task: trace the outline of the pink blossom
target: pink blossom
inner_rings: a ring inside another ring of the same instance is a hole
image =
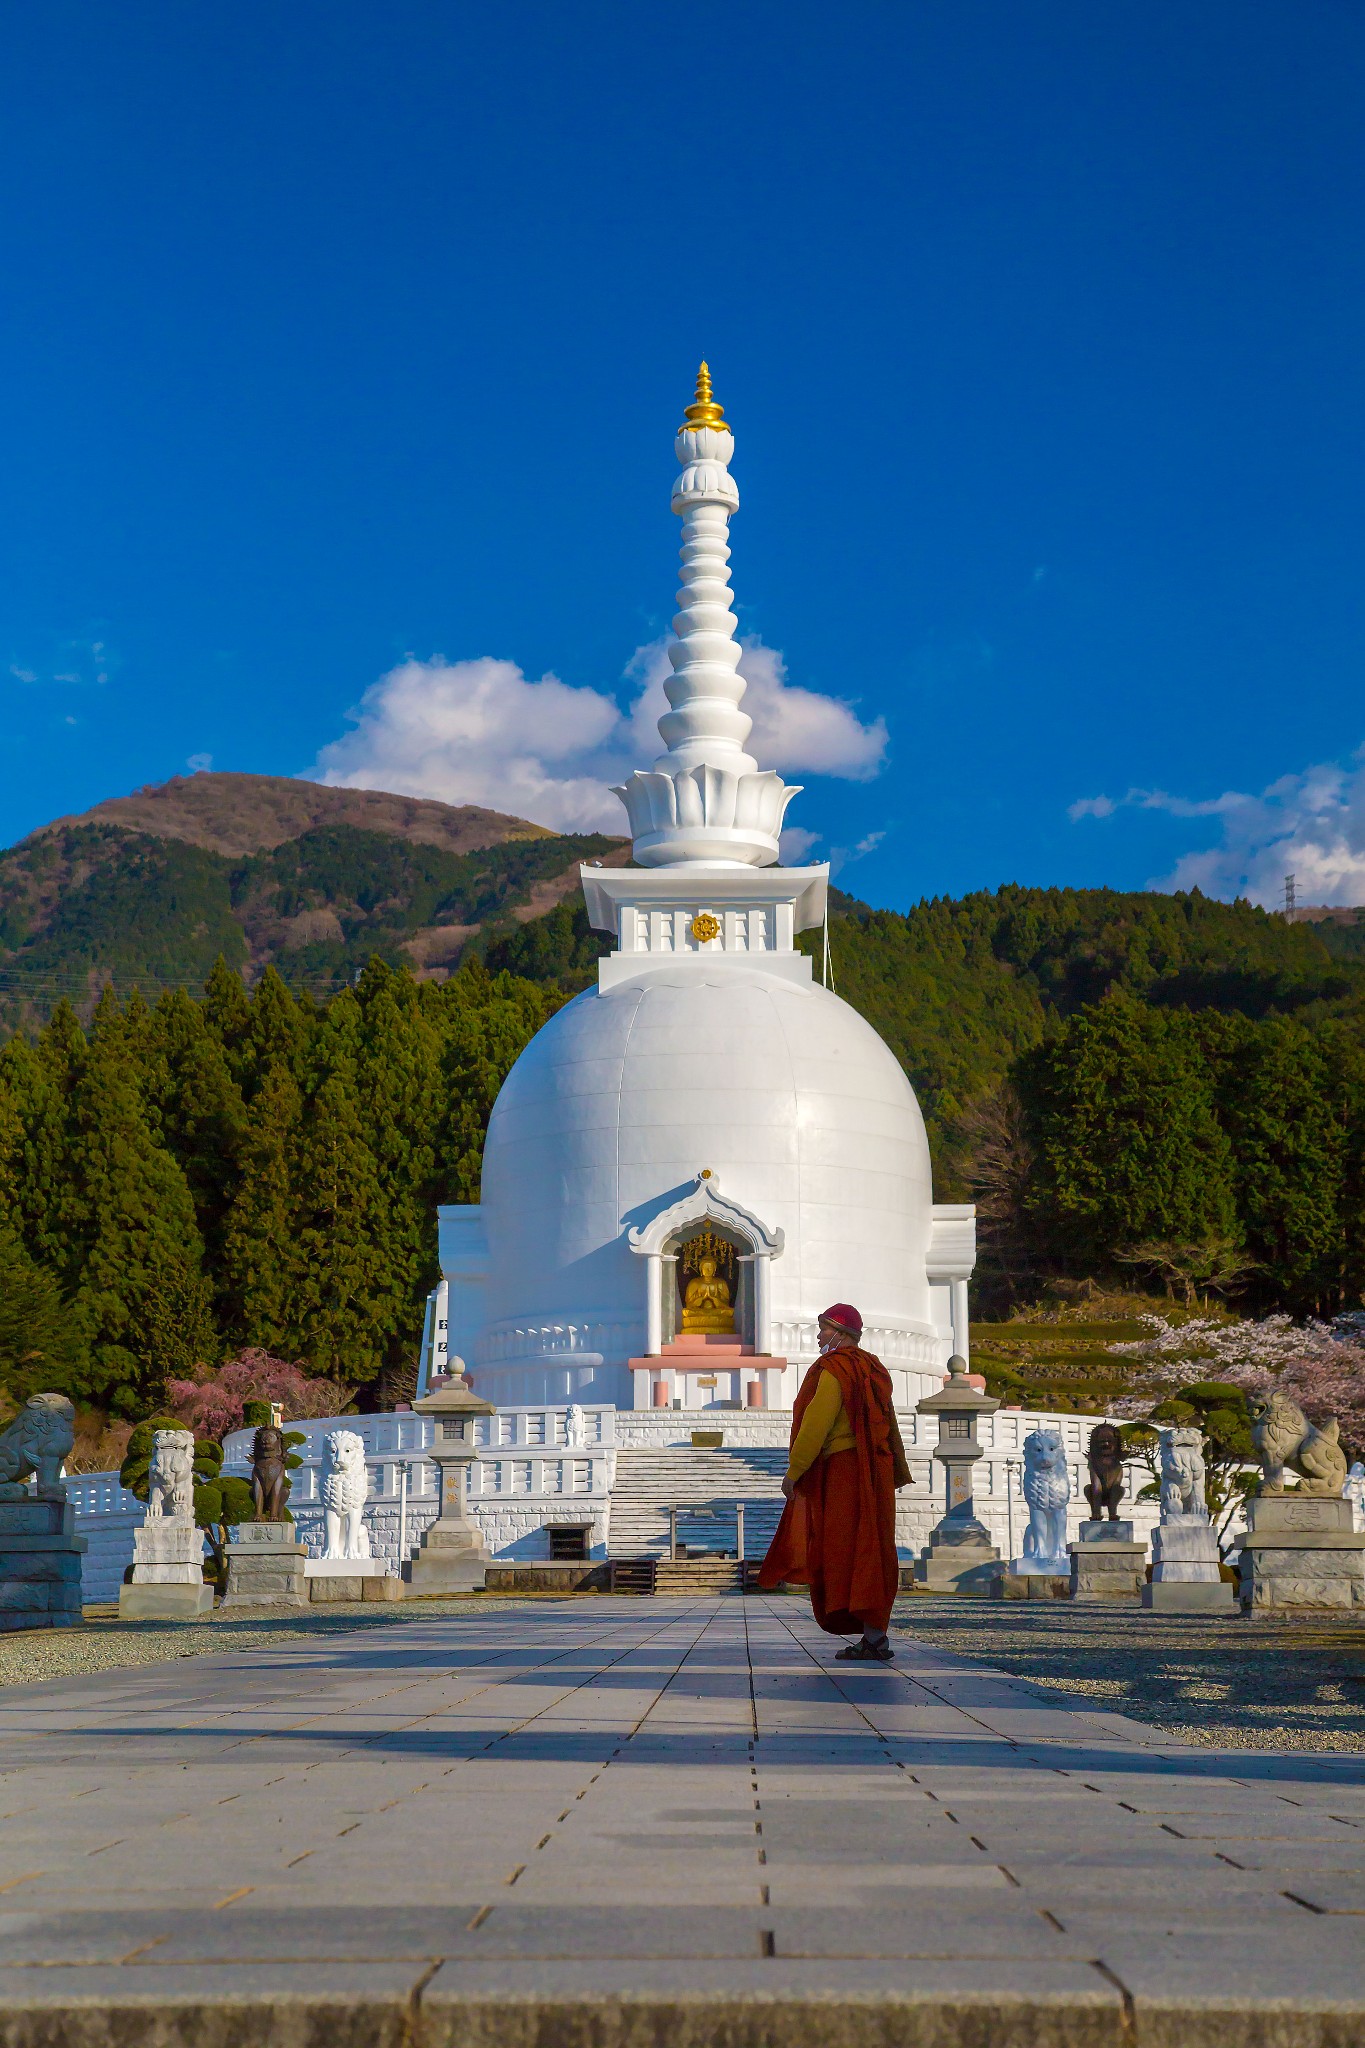
[[[242,1425],[245,1402],[256,1400],[278,1402],[284,1407],[285,1422],[339,1414],[345,1409],[349,1396],[332,1381],[308,1376],[301,1362],[290,1363],[270,1356],[265,1350],[251,1346],[217,1370],[197,1379],[172,1379],[167,1381],[167,1405],[169,1412],[197,1434],[217,1440]]]

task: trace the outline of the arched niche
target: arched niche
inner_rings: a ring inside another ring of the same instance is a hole
[[[731,1257],[724,1270],[735,1275],[731,1291],[734,1337],[759,1353],[769,1353],[769,1263],[784,1250],[784,1235],[723,1194],[713,1173],[702,1171],[688,1194],[666,1207],[648,1223],[631,1230],[627,1242],[645,1264],[647,1353],[657,1356],[663,1346],[683,1334],[685,1299],[691,1262],[701,1257],[696,1248],[706,1241],[729,1248]]]

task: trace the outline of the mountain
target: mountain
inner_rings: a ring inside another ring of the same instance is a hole
[[[67,829],[102,823],[156,838],[182,841],[228,857],[239,857],[273,849],[318,827],[351,826],[462,854],[513,841],[552,838],[548,829],[500,812],[375,791],[332,787],[291,778],[213,771],[174,778],[163,784],[146,786],[127,797],[109,799],[76,816],[59,819],[35,832],[24,844]]]
[[[39,1021],[63,995],[85,1010],[109,979],[121,988],[201,987],[219,954],[251,980],[272,964],[294,985],[323,995],[351,978],[374,954],[426,977],[442,977],[483,933],[542,916],[578,886],[578,862],[594,858],[617,864],[629,857],[626,843],[598,834],[557,835],[525,820],[485,809],[246,774],[205,773],[150,787],[41,828],[0,855],[0,1020],[11,1026]]]

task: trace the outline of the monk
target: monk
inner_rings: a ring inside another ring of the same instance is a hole
[[[761,1587],[774,1587],[784,1582],[809,1586],[815,1621],[828,1633],[846,1635],[861,1631],[861,1639],[837,1652],[838,1660],[890,1662],[894,1655],[886,1632],[900,1580],[895,1538],[895,1492],[911,1480],[894,1411],[891,1378],[879,1359],[859,1347],[863,1321],[855,1307],[841,1302],[824,1311],[818,1325],[819,1356],[802,1383],[794,1405],[788,1470],[781,1487],[787,1504],[758,1578]]]

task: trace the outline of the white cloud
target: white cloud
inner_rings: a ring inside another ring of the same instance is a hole
[[[53,642],[37,660],[11,659],[8,664],[9,675],[21,684],[30,685],[41,683],[82,687],[107,685],[118,662],[102,639],[65,638]]]
[[[191,774],[198,774],[212,770],[213,760],[212,754],[205,752],[197,752],[188,757],[185,765]]]
[[[1073,803],[1068,816],[1106,818],[1124,807],[1151,810],[1184,819],[1215,818],[1221,821],[1221,837],[1216,845],[1183,855],[1170,873],[1149,884],[1158,889],[1198,889],[1217,897],[1245,896],[1270,908],[1283,902],[1284,875],[1294,873],[1300,903],[1365,905],[1365,745],[1346,764],[1324,763],[1278,779],[1256,795],[1233,790],[1199,802],[1156,791],[1133,789],[1117,801],[1102,796]]]
[[[462,661],[407,659],[374,683],[353,714],[354,729],[322,749],[308,776],[334,786],[372,788],[498,808],[562,830],[624,831],[624,812],[609,790],[635,767],[648,767],[662,750],[656,720],[668,708],[663,684],[670,671],[665,641],[638,648],[626,670],[627,710],[606,692],[568,686],[552,674],[531,680],[513,663],[488,657]],[[881,717],[864,726],[849,703],[787,684],[781,654],[753,640],[745,644],[740,665],[748,686],[744,707],[755,722],[750,748],[764,766],[865,781],[880,772],[889,736]]]
[[[818,843],[820,834],[800,827],[784,827],[779,838],[780,858],[783,865],[789,866],[800,865]]]
[[[886,837],[886,830],[879,829],[868,833],[851,847],[835,846],[830,849],[829,858],[832,875],[837,875],[846,867],[874,851]]]

